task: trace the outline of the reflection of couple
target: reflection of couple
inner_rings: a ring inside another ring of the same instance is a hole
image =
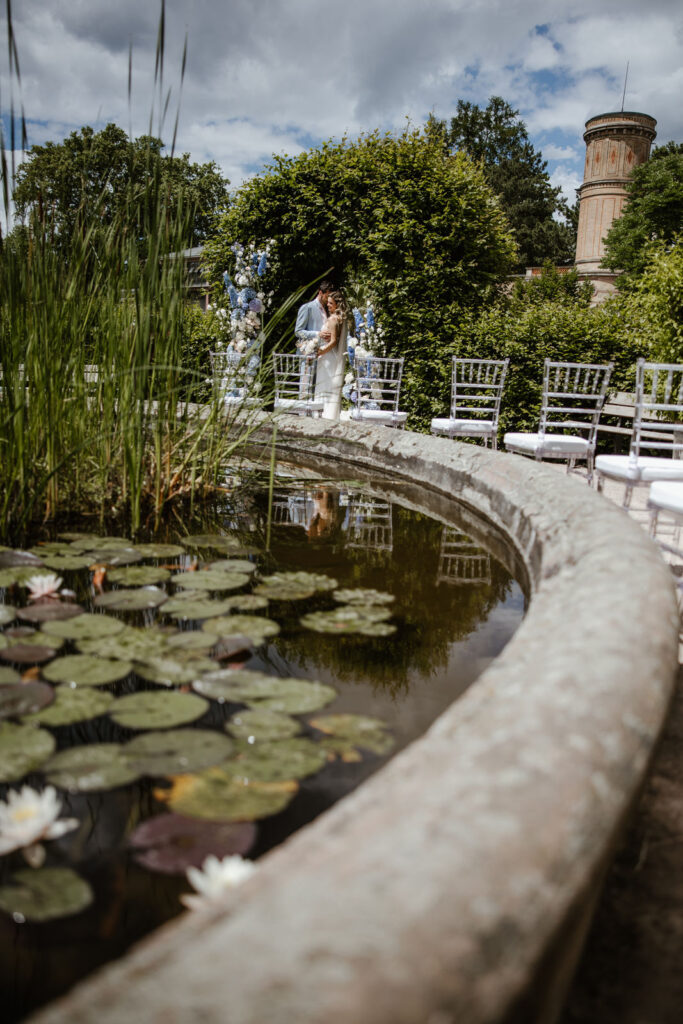
[[[322,417],[332,419],[339,419],[341,407],[341,392],[345,370],[346,344],[347,331],[345,302],[342,294],[326,281],[322,281],[316,298],[300,307],[296,323],[297,347],[301,353],[309,355],[317,354],[317,369],[315,398],[324,402]]]

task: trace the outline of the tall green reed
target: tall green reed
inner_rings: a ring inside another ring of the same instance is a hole
[[[235,460],[260,423],[259,411],[269,400],[269,388],[262,388],[259,401],[228,412],[220,401],[198,401],[206,392],[203,368],[184,365],[183,335],[184,269],[182,258],[168,258],[189,244],[193,211],[182,194],[171,197],[158,164],[148,153],[143,185],[129,190],[124,204],[108,225],[105,221],[106,187],[96,203],[79,212],[71,238],[56,240],[48,205],[39,203],[30,213],[22,246],[0,242],[0,539],[17,539],[35,522],[81,513],[98,513],[101,521],[116,514],[134,534],[148,521],[157,526],[167,504],[180,497],[202,497],[223,484],[227,465]],[[298,293],[271,320],[258,342],[264,351],[274,330],[279,330]],[[5,210],[9,217],[9,169],[3,137],[1,149]],[[161,76],[164,49],[163,2],[155,70]],[[11,60],[13,73],[20,85],[18,60]]]

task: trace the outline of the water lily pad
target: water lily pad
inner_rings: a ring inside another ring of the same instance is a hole
[[[133,768],[141,775],[160,776],[197,772],[218,764],[230,757],[234,750],[234,743],[227,735],[211,730],[189,729],[172,729],[167,731],[146,733],[131,740],[125,747],[125,756]]]
[[[135,672],[144,679],[167,687],[178,686],[191,683],[202,672],[201,664],[204,670],[210,671],[216,665],[212,660],[189,661],[170,656],[150,658],[143,662],[134,663]]]
[[[130,547],[125,548],[99,549],[93,553],[92,558],[98,564],[113,568],[123,566],[129,566],[135,563],[142,561],[142,556],[136,548]]]
[[[134,566],[113,569],[107,574],[109,582],[131,587],[152,585],[170,579],[171,573],[168,569],[158,566]]]
[[[127,661],[106,659],[92,655],[80,654],[63,656],[42,670],[43,676],[51,682],[65,684],[73,686],[96,686],[109,684],[124,678],[132,671],[132,664]]]
[[[246,574],[252,574],[256,569],[256,564],[246,559],[225,559],[209,563],[208,569],[212,571],[230,572],[234,572]]]
[[[28,682],[10,686],[4,686],[0,688],[0,719],[22,717],[39,711],[51,703],[54,698],[54,689],[48,685],[40,682]]]
[[[203,594],[197,595],[195,591],[188,590],[177,594],[170,598],[163,607],[163,614],[168,615],[177,620],[192,621],[212,618],[224,615],[233,607],[232,599],[219,600],[208,597]]]
[[[178,573],[172,576],[172,582],[177,586],[190,590],[223,591],[234,590],[246,585],[248,578],[246,574],[237,572],[230,572],[216,569],[208,570]]]
[[[168,648],[173,651],[177,650],[199,652],[209,652],[215,644],[217,638],[206,632],[198,630],[184,630],[168,638]]]
[[[168,693],[155,691],[134,693],[117,699],[110,712],[113,720],[123,727],[138,730],[148,730],[170,728],[196,720],[204,714],[208,707],[207,702],[196,695],[172,692]]]
[[[368,588],[348,588],[334,591],[332,595],[336,601],[344,604],[357,605],[380,605],[392,603],[395,599],[393,594]]]
[[[298,792],[298,783],[293,780],[272,783],[248,782],[225,771],[219,766],[207,770],[199,774],[174,777],[172,789],[158,789],[153,792],[157,799],[168,804],[174,812],[191,817],[216,821],[252,821],[270,816],[284,809]]]
[[[336,580],[324,574],[301,571],[288,571],[273,574],[262,578],[261,584],[271,588],[281,588],[288,587],[306,589],[311,589],[315,592],[326,592],[336,589],[338,585]]]
[[[326,734],[327,738],[320,743],[325,749],[341,756],[344,761],[359,760],[358,748],[365,749],[380,755],[388,753],[393,747],[395,743],[394,737],[389,733],[387,725],[379,719],[351,714],[330,714],[313,719],[309,722],[313,727]]]
[[[185,548],[177,544],[153,543],[136,544],[135,548],[143,558],[158,558],[162,559],[175,558],[185,554]]]
[[[289,678],[281,678],[254,671],[225,669],[206,674],[193,682],[193,689],[205,696],[223,702],[227,701],[247,704],[259,708],[291,714],[306,713],[323,707],[336,697],[336,691],[331,687],[319,682]]]
[[[30,553],[41,559],[48,557],[50,555],[67,553],[69,550],[68,545],[62,541],[51,541],[49,542],[42,542],[29,549]]]
[[[81,542],[87,540],[97,542],[100,538],[96,534],[79,531],[66,531],[58,534],[58,537],[62,540],[71,543],[73,547],[73,542]]]
[[[267,600],[276,601],[295,601],[308,599],[314,595],[315,589],[311,586],[305,586],[293,584],[272,584],[260,583],[254,588],[255,594]]]
[[[225,725],[226,731],[236,738],[251,742],[267,740],[287,739],[295,736],[301,732],[301,726],[299,722],[288,715],[257,707],[237,712]]]
[[[110,551],[128,549],[133,549],[133,544],[129,539],[118,537],[100,537],[90,534],[84,534],[72,541],[71,548],[75,551],[79,550],[92,553],[100,551]]]
[[[6,625],[14,620],[16,616],[16,611],[14,607],[7,605],[0,605],[0,626]]]
[[[0,552],[0,569],[5,569],[17,567],[41,567],[43,563],[40,557],[28,551],[7,549]]]
[[[69,620],[84,614],[84,610],[80,605],[69,602],[57,600],[50,600],[45,602],[17,609],[17,614],[20,619],[34,623],[43,623]]]
[[[169,634],[166,630],[157,628],[146,628],[125,626],[124,630],[111,636],[93,639],[78,640],[76,644],[80,653],[98,655],[103,658],[120,658],[130,661],[143,661],[164,655],[167,650]]]
[[[21,677],[16,670],[8,666],[0,666],[0,686],[12,685],[19,682]]]
[[[160,814],[139,825],[129,839],[129,843],[136,851],[134,857],[137,863],[149,870],[172,874],[182,874],[190,867],[200,867],[208,855],[213,855],[220,859],[229,855],[245,855],[254,844],[257,834],[257,827],[252,823],[213,822],[190,818],[175,814]]]
[[[290,779],[301,779],[317,773],[325,764],[327,760],[326,752],[317,744],[306,738],[289,738],[279,740],[259,742],[252,744],[243,741],[234,755],[220,766],[221,771],[245,781],[270,782],[281,782]]]
[[[4,650],[9,646],[9,642],[4,634],[0,632],[0,650]]]
[[[300,621],[303,626],[316,632],[327,633],[361,633],[371,624],[382,622],[390,617],[391,613],[388,609],[380,606],[362,605],[343,605],[329,611],[311,613],[302,617]]]
[[[109,609],[131,611],[138,611],[156,608],[165,602],[168,596],[165,591],[159,588],[148,586],[135,589],[119,589],[95,596],[94,602],[95,606]]]
[[[235,609],[241,612],[248,612],[259,611],[267,608],[269,602],[267,596],[252,594],[245,594],[226,599],[230,606],[230,610]]]
[[[112,789],[129,783],[139,778],[139,774],[126,762],[122,745],[114,743],[92,743],[81,746],[65,749],[54,755],[42,768],[49,782],[61,788],[74,792],[87,792]]]
[[[216,534],[202,534],[200,535],[191,535],[181,538],[181,542],[184,546],[192,548],[205,548],[224,551],[241,551],[245,547],[239,538],[232,536],[227,536]]]
[[[385,622],[370,623],[356,632],[361,635],[368,637],[378,638],[393,635],[396,631],[396,626]]]
[[[7,722],[0,724],[0,783],[20,779],[29,772],[36,769],[52,755],[56,745],[53,736],[45,730],[26,725],[20,725]]]
[[[51,867],[37,870],[27,869],[15,872],[10,878],[10,884],[0,888],[0,909],[11,915],[18,922],[28,921],[43,922],[74,915],[86,909],[93,902],[93,893],[90,884],[69,868]]]
[[[24,643],[19,642],[9,645],[0,651],[0,659],[10,663],[33,665],[42,664],[55,657],[55,651],[53,648],[43,645]]]
[[[115,635],[121,633],[126,627],[122,620],[103,614],[86,613],[69,620],[44,623],[41,632],[52,637],[58,637],[73,640],[98,639]]]
[[[237,636],[226,637],[220,638],[214,637],[215,643],[213,651],[213,659],[220,661],[226,659],[232,659],[236,655],[241,654],[245,654],[253,649],[254,644],[248,637],[236,635]]]
[[[44,557],[44,564],[48,568],[58,572],[69,571],[77,571],[83,569],[88,568],[93,559],[87,554],[75,553],[73,554],[49,554]]]
[[[246,636],[255,644],[260,644],[270,637],[277,635],[280,631],[280,626],[272,619],[254,615],[233,615],[224,617],[213,618],[203,624],[202,629],[220,637]]]
[[[101,691],[87,687],[59,687],[55,692],[54,702],[48,707],[36,714],[30,716],[29,722],[52,727],[63,726],[92,719],[107,712],[115,698],[113,694],[107,691]]]

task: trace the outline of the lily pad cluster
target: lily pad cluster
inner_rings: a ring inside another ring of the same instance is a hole
[[[284,810],[297,795],[301,781],[321,771],[329,760],[354,761],[368,754],[385,755],[394,743],[382,721],[351,715],[320,714],[336,699],[336,689],[319,681],[280,676],[240,667],[253,651],[277,637],[282,626],[267,614],[269,603],[311,600],[339,606],[302,616],[301,624],[316,631],[388,636],[396,627],[389,624],[391,595],[373,590],[340,590],[334,578],[315,572],[278,572],[259,576],[254,549],[235,536],[206,533],[183,537],[180,544],[137,544],[128,539],[76,532],[25,551],[0,550],[0,585],[11,603],[0,605],[0,783],[18,784],[30,772],[65,794],[102,793],[153,778],[157,814],[129,828],[127,842],[133,858],[146,869],[173,874],[201,865],[207,856],[245,855],[257,840],[256,822]],[[51,865],[12,873],[0,890],[0,909],[18,920],[46,921],[82,911],[94,900],[90,884],[69,867]],[[69,746],[75,734],[101,738]],[[64,593],[47,577],[64,574]],[[44,579],[28,593],[29,583],[36,575]]]

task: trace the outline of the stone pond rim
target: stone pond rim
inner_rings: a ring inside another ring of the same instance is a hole
[[[444,510],[455,497],[504,530],[526,567],[532,599],[527,616],[500,656],[426,732],[349,796],[260,861],[258,871],[219,908],[171,923],[30,1019],[36,1024],[125,1024],[134,1019],[169,1024],[460,1024],[552,1022],[556,1020],[605,871],[626,816],[638,793],[667,711],[677,668],[678,612],[669,571],[645,533],[617,508],[579,482],[529,460],[443,439],[389,429],[292,418],[279,427],[277,451],[319,464],[323,457],[351,469],[393,474],[422,492],[425,506]]]

